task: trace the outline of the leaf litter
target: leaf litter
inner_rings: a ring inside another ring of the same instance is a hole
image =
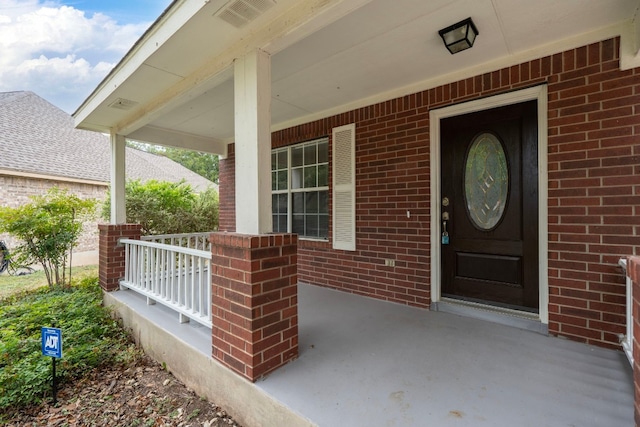
[[[9,427],[45,426],[60,427],[101,426],[154,427],[242,427],[223,409],[205,399],[198,396],[179,381],[159,364],[153,361],[147,356],[142,356],[127,365],[116,365],[95,369],[83,377],[63,385],[57,394],[57,406],[52,406],[50,399],[40,405],[17,409],[4,414],[0,420],[0,424]]]

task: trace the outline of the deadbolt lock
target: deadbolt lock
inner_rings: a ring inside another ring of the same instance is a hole
[[[442,206],[449,206],[450,201],[449,201],[448,197],[444,197],[442,200]]]

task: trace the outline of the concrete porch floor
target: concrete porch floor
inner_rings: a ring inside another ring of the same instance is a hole
[[[278,403],[273,408],[267,407],[243,417],[247,427],[270,425],[289,426],[306,419],[303,425],[343,426],[633,426],[633,399],[632,369],[622,352],[594,347],[515,328],[447,313],[422,310],[307,285],[299,285],[299,358],[255,384],[234,380],[230,395],[221,400],[244,396],[244,401],[232,405],[239,411],[252,411],[252,395]],[[167,314],[163,306],[145,306],[143,298],[128,291],[109,294],[168,332],[184,343],[173,346],[188,345],[205,355],[210,347],[209,329],[179,324],[175,313]],[[282,424],[273,423],[264,417],[286,420],[275,412],[284,410],[299,415]]]

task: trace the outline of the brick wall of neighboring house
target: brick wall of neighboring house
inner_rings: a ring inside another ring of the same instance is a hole
[[[0,174],[0,206],[18,207],[31,201],[30,197],[36,195],[44,195],[51,188],[56,187],[67,190],[83,199],[96,199],[101,202],[105,199],[107,187],[104,185],[96,185],[84,183],[78,183],[9,175],[4,175]],[[98,222],[102,222],[97,216],[92,220],[85,221],[83,225],[83,230],[76,248],[76,252],[93,251],[97,251],[98,247]],[[0,234],[0,240],[4,240],[10,248],[17,244],[16,239],[9,235],[5,234]],[[96,214],[99,215],[100,209],[98,205],[98,210]]]
[[[274,133],[273,148],[330,135],[333,127],[356,123],[356,216],[357,250],[353,252],[332,250],[330,243],[299,240],[299,280],[387,300],[422,307],[430,305],[430,228],[429,110],[440,107],[540,84],[548,84],[549,258],[549,333],[599,345],[618,348],[618,334],[625,330],[625,288],[623,275],[616,263],[622,255],[640,255],[640,68],[619,71],[619,39],[612,39],[520,64]],[[221,189],[233,187],[233,157],[231,153],[228,159],[220,162]],[[225,193],[221,194],[221,229],[233,229],[229,214],[222,211],[232,207],[222,201]],[[384,260],[395,259],[395,267],[385,267]],[[413,212],[407,219],[406,210]]]

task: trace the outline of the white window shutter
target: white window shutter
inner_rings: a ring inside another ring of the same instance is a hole
[[[332,167],[333,227],[333,249],[356,251],[355,212],[355,124],[333,128],[332,155]]]

